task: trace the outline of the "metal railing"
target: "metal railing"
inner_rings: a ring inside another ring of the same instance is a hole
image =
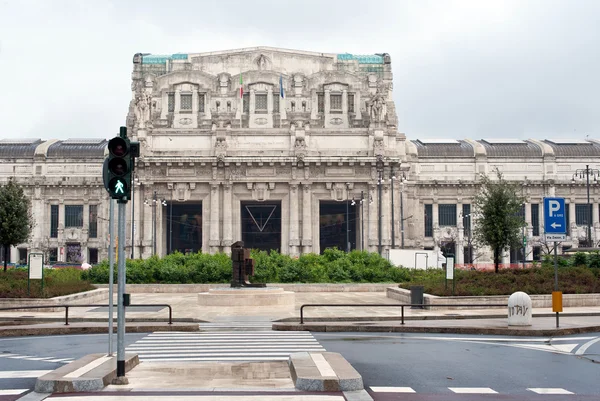
[[[506,308],[509,304],[303,304],[300,309],[300,324],[304,324],[304,308],[307,307],[390,307],[401,308],[401,324],[404,325],[404,308],[407,307],[415,308],[444,307],[476,308],[489,307],[493,307],[497,308],[502,307]]]
[[[39,309],[65,308],[65,325],[69,325],[69,308],[86,307],[109,307],[109,305],[97,304],[73,304],[71,305],[46,305],[26,306],[22,306],[8,307],[0,308],[0,311],[7,310]],[[152,304],[136,305],[132,304],[125,307],[125,309],[132,307],[164,307],[168,308],[169,314],[169,319],[168,324],[171,325],[172,323],[172,307],[168,304]]]

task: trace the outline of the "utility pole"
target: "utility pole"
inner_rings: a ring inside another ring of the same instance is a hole
[[[112,198],[109,198],[110,209],[109,214],[109,277],[109,326],[108,330],[109,336],[108,357],[113,355],[113,320],[114,288],[114,202]]]

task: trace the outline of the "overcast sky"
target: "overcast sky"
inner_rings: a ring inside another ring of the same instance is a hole
[[[394,99],[399,118],[399,130],[410,138],[571,138],[600,137],[600,0],[390,0],[368,1],[346,0],[308,0],[289,2],[285,0],[142,0],[0,0],[0,138],[71,138],[84,137],[107,138],[114,136],[124,123],[131,95],[130,86],[133,54],[137,52],[161,53],[200,52],[258,46],[269,46],[321,52],[367,54],[387,52],[391,55],[394,75]]]

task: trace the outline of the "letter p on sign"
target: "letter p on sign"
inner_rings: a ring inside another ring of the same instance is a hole
[[[558,201],[554,200],[550,200],[549,203],[549,212],[548,212],[550,217],[554,215],[554,212],[556,212],[560,210],[560,204]]]

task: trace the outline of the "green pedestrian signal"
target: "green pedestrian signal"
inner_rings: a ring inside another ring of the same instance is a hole
[[[127,138],[126,127],[121,127],[119,136],[111,139],[108,143],[108,157],[104,160],[103,173],[104,185],[112,199],[116,199],[120,202],[127,202],[131,197],[132,173],[134,165],[135,157],[139,157],[139,142],[132,142]]]

